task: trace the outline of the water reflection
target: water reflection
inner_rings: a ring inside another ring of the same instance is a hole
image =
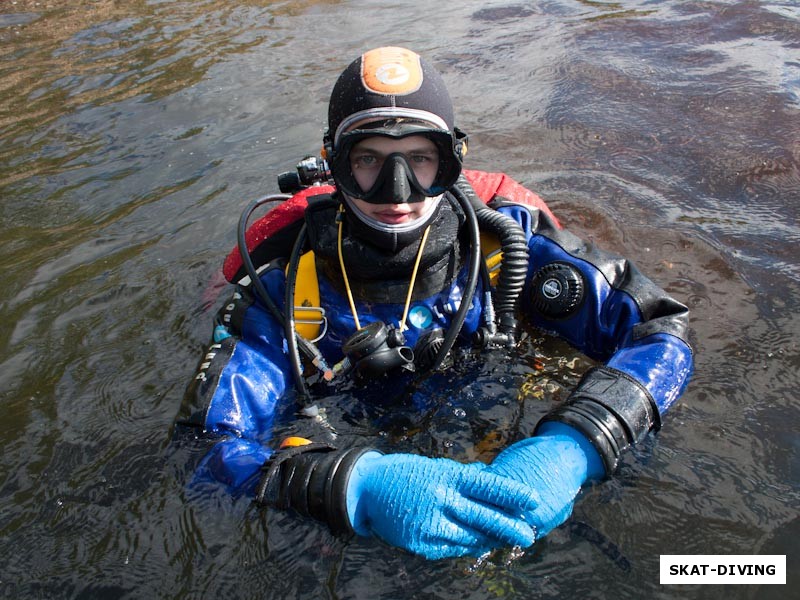
[[[81,166],[80,158],[99,150],[107,141],[95,135],[79,141],[80,135],[71,135],[48,129],[49,124],[71,112],[140,97],[152,102],[199,83],[210,70],[230,56],[279,41],[273,26],[276,17],[301,11],[318,2],[309,1],[279,6],[270,1],[226,2],[36,2],[29,0],[10,3],[19,13],[6,15],[2,37],[4,66],[0,74],[0,124],[6,160],[0,174],[0,187],[36,175],[49,175]]]

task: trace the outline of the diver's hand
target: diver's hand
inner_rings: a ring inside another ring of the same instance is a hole
[[[540,539],[566,520],[571,514],[575,499],[581,487],[588,479],[602,477],[603,471],[601,459],[588,440],[573,428],[559,423],[548,423],[541,431],[540,435],[517,442],[500,453],[486,470],[516,480],[536,489],[536,507],[524,513],[526,521],[535,529],[536,539]]]
[[[347,487],[347,510],[353,528],[360,536],[373,534],[391,544],[432,559],[466,555],[480,555],[493,548],[516,545],[527,547],[534,542],[534,531],[519,515],[537,510],[530,487],[512,479],[490,473],[482,463],[463,464],[447,459],[434,459],[408,454],[383,454],[371,452],[358,459],[351,472]]]

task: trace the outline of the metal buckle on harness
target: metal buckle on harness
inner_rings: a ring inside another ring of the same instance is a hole
[[[327,331],[328,325],[325,309],[321,307],[311,306],[294,306],[295,324],[298,332],[311,342],[315,343],[324,337]],[[314,339],[309,339],[305,334],[313,334],[310,332],[320,332]]]

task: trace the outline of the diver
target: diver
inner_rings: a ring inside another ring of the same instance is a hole
[[[222,271],[235,287],[231,300],[217,313],[212,342],[186,395],[192,416],[185,421],[211,446],[197,467],[196,476],[251,495],[259,505],[292,510],[323,522],[336,534],[371,536],[431,559],[484,553],[500,547],[528,547],[569,518],[576,497],[583,485],[613,476],[623,452],[660,427],[662,416],[685,390],[694,365],[688,337],[688,311],[624,259],[601,250],[564,230],[542,200],[507,176],[462,169],[468,137],[455,126],[452,102],[440,74],[422,57],[405,48],[385,47],[364,52],[341,73],[331,93],[322,160],[306,162],[298,171],[293,194],[248,228],[247,220],[260,201],[247,208],[239,226],[239,246],[227,257]],[[447,367],[447,355],[468,344],[504,349],[516,344],[520,316],[535,326],[561,337],[599,364],[587,371],[566,400],[548,412],[526,436],[502,450],[489,464],[393,452],[374,439],[345,448],[320,433],[276,439],[275,428],[298,404],[336,382],[355,380],[362,386],[383,386],[397,378],[420,377]]]

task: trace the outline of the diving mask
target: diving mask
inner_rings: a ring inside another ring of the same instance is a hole
[[[446,130],[432,128],[430,124],[406,119],[391,119],[365,125],[339,135],[331,161],[331,169],[338,188],[347,196],[375,204],[396,204],[420,202],[426,198],[438,196],[455,183],[461,171],[461,153],[455,142],[453,134]],[[412,136],[421,136],[433,143],[432,148],[423,151],[391,152],[386,155],[359,150],[361,141],[369,145],[368,139],[377,137],[392,140],[405,140]],[[368,190],[360,185],[355,170],[361,168],[371,168],[378,171]],[[420,181],[419,172],[433,168],[432,179],[428,174]],[[361,163],[366,160],[370,161],[368,165]],[[424,163],[432,161],[433,165]]]

